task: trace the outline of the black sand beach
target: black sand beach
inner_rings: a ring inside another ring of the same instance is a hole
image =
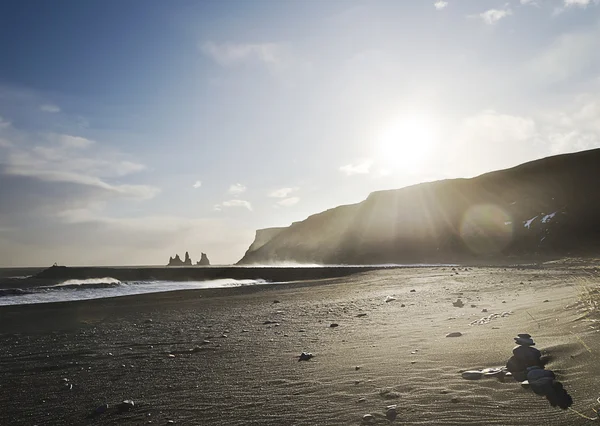
[[[397,404],[397,424],[467,425],[588,424],[597,407],[600,344],[595,323],[585,318],[581,298],[586,287],[597,286],[599,278],[594,269],[548,265],[540,269],[494,268],[426,268],[373,271],[344,277],[288,284],[165,293],[76,302],[22,306],[0,307],[0,401],[0,424],[30,425],[77,424],[165,424],[169,421],[187,425],[361,425],[365,414],[373,414],[372,424],[391,424],[385,417],[386,406]],[[508,378],[504,383],[493,379],[468,381],[461,378],[461,370],[503,366],[511,355],[515,334],[529,332],[574,400],[573,411],[550,407],[547,401]],[[484,316],[506,312],[510,313],[481,325],[468,325]],[[134,400],[134,408],[121,412],[115,407],[124,400]],[[297,362],[301,351],[313,352],[314,358],[307,362]],[[90,415],[104,403],[110,407],[102,414]],[[466,304],[461,309],[452,305],[458,297]],[[445,338],[449,332],[462,332],[461,337]]]

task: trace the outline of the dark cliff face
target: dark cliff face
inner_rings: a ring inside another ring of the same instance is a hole
[[[600,250],[600,191],[595,188],[600,179],[600,149],[542,159],[510,169],[490,173],[471,179],[456,179],[421,184],[401,189],[373,193],[362,203],[338,207],[312,216],[278,232],[255,250],[249,250],[240,263],[267,263],[287,261],[330,264],[364,264],[466,261],[476,259],[597,254]]]

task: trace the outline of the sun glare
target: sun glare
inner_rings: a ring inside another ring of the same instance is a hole
[[[382,132],[377,145],[377,158],[388,167],[396,171],[402,171],[415,172],[425,165],[428,157],[432,151],[437,138],[437,133],[433,122],[428,116],[420,115],[410,115],[400,117],[386,126]]]

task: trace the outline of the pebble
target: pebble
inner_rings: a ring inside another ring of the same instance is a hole
[[[135,404],[133,400],[124,400],[122,403],[117,406],[117,409],[120,411],[126,411],[131,409],[134,408]]]
[[[391,405],[386,408],[386,418],[391,422],[392,422],[396,419],[397,415],[397,410],[396,412],[397,406],[395,405]]]
[[[462,308],[464,305],[463,301],[460,298],[458,299],[454,302],[452,303],[454,307],[458,307]]]
[[[363,317],[367,316],[367,313],[360,313],[355,316],[357,317]]]
[[[275,324],[278,322],[271,320],[267,320],[263,322],[263,325]]]
[[[362,367],[359,366],[355,366],[355,370],[357,371]]]
[[[476,370],[472,370],[468,371],[465,371],[461,374],[463,379],[470,380],[477,380],[481,379],[484,375],[482,371]]]
[[[336,323],[331,323],[329,327],[332,328],[338,327],[340,325]]]
[[[371,422],[375,420],[374,416],[370,414],[366,414],[362,417],[363,421],[363,422],[367,422],[367,423]]]
[[[462,333],[460,332],[451,332],[446,335],[446,337],[458,337],[462,336]]]
[[[481,312],[483,313],[487,313],[488,311],[488,309],[484,308],[484,310],[483,308]]]
[[[386,303],[397,300],[395,297],[391,296],[387,296],[385,300]]]
[[[359,398],[357,402],[360,403],[365,402],[366,400],[366,398],[364,397],[360,397],[362,398]]]
[[[411,289],[410,292],[416,292],[416,289]]]
[[[299,357],[298,361],[308,361],[314,357],[315,356],[311,353],[306,352],[302,352]]]

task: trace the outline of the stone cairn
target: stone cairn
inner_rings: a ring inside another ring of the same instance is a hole
[[[536,345],[530,335],[525,334],[518,334],[514,341],[518,344],[513,350],[513,355],[506,364],[506,368],[516,380],[520,382],[525,387],[529,387],[535,393],[541,396],[545,396],[553,407],[557,406],[563,409],[569,408],[573,402],[571,397],[556,378],[555,374],[550,370],[546,370],[542,361],[542,356],[540,351],[532,346]]]

